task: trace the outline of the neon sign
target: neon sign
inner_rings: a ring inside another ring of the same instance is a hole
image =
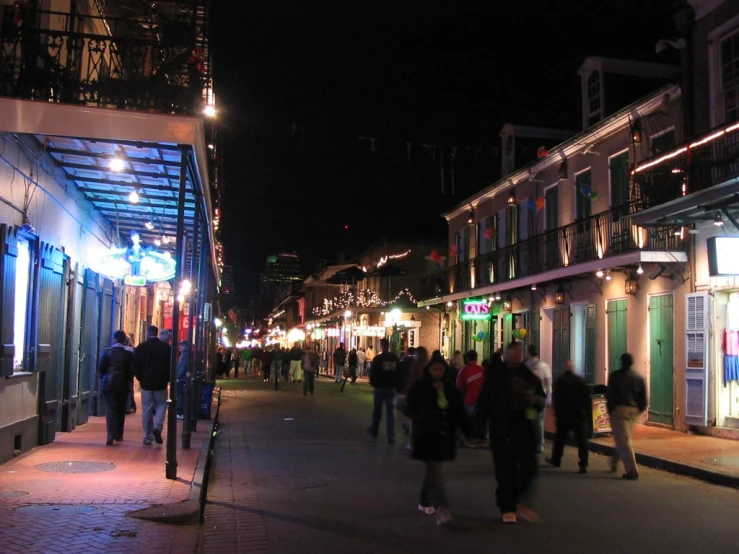
[[[460,319],[464,321],[469,320],[490,320],[492,316],[488,302],[481,299],[468,299],[463,301],[463,308],[460,314]]]
[[[145,286],[147,282],[145,277],[138,275],[124,275],[124,284],[128,286],[137,286],[135,287]]]
[[[99,273],[108,277],[118,279],[123,278],[127,275],[133,275],[144,278],[146,282],[154,282],[170,280],[175,276],[176,263],[169,253],[162,253],[154,250],[134,248],[116,248],[98,258],[95,270]]]

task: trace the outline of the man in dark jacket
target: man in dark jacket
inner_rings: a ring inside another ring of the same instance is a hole
[[[632,428],[641,413],[645,411],[647,406],[646,386],[643,378],[633,370],[633,359],[630,353],[623,353],[621,357],[621,368],[613,372],[609,377],[606,399],[614,439],[618,456],[624,465],[626,472],[622,475],[622,479],[633,480],[639,479],[631,439]],[[611,469],[616,470],[617,459],[613,458]]]
[[[126,348],[127,337],[124,331],[119,330],[114,332],[114,343],[110,348],[106,349],[101,359],[98,370],[101,377],[101,387],[107,407],[106,411],[107,445],[113,445],[113,440],[122,441],[123,437],[126,407],[129,393],[129,384],[133,377],[133,353]]]
[[[342,342],[333,354],[334,370],[335,372],[334,379],[337,383],[341,381],[343,377],[343,374],[346,362],[347,354],[344,348],[344,344]]]
[[[586,474],[588,465],[588,448],[585,436],[586,419],[591,409],[589,389],[583,378],[573,372],[574,368],[572,361],[567,361],[565,365],[565,371],[554,384],[553,391],[553,406],[556,418],[556,435],[551,457],[547,458],[546,462],[555,467],[560,466],[565,444],[570,431],[573,432],[578,449],[580,474]]]
[[[184,416],[186,397],[186,392],[187,382],[190,376],[188,371],[189,357],[189,343],[186,339],[179,342],[178,348],[180,353],[176,368],[177,390],[177,419],[184,420]]]
[[[370,383],[374,388],[374,403],[371,426],[367,430],[368,434],[374,438],[377,437],[382,416],[383,403],[386,409],[387,425],[387,439],[390,444],[395,443],[394,424],[394,400],[400,384],[399,367],[399,360],[395,354],[389,352],[389,340],[385,338],[380,340],[381,353],[374,358],[370,370]]]
[[[535,474],[537,465],[534,421],[544,407],[546,396],[540,381],[523,363],[524,357],[523,343],[513,341],[507,348],[504,364],[488,371],[479,394],[474,416],[476,428],[481,429],[489,419],[490,442],[497,484],[496,499],[503,516],[503,523],[515,523],[517,511],[524,517],[531,519],[536,515],[518,502],[529,489]]]
[[[170,376],[171,348],[168,344],[158,338],[158,327],[151,325],[147,331],[147,339],[136,347],[134,354],[134,372],[141,385],[142,415],[142,422],[144,433],[143,443],[150,446],[154,439],[159,444],[163,444],[162,432],[167,400],[167,388]]]

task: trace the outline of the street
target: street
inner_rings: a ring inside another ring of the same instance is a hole
[[[453,521],[448,527],[438,527],[434,518],[416,510],[423,465],[408,458],[403,439],[390,446],[382,433],[376,441],[364,434],[371,414],[371,389],[367,383],[348,384],[343,394],[331,379],[317,379],[315,396],[303,396],[299,384],[280,383],[280,391],[256,378],[221,381],[223,392],[205,519],[198,546],[200,552],[341,553],[492,552],[625,552],[736,552],[739,532],[736,522],[737,491],[642,467],[639,482],[626,482],[607,471],[607,459],[592,454],[588,475],[577,475],[576,452],[568,447],[560,470],[541,465],[533,508],[543,521],[503,526],[494,499],[494,484],[489,449],[460,449],[458,459],[445,467]]]

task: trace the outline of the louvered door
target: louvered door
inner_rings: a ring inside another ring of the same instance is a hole
[[[686,394],[685,417],[686,423],[690,425],[707,426],[708,406],[708,350],[707,346],[708,338],[708,292],[703,292],[686,294]]]

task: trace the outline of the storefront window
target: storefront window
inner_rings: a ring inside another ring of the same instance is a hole
[[[26,370],[26,364],[25,355],[27,312],[27,308],[30,279],[31,263],[30,247],[28,241],[19,237],[17,243],[18,255],[16,261],[15,298],[14,327],[14,345],[15,349],[14,362],[14,372],[21,372]]]

